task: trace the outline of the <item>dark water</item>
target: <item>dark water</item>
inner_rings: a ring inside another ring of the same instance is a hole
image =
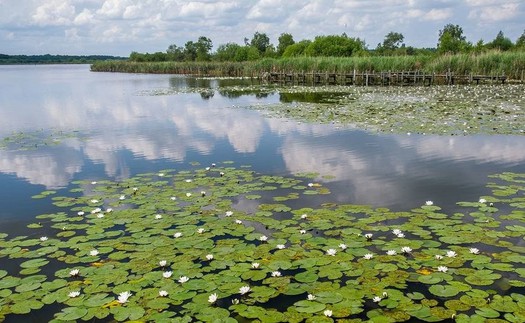
[[[52,209],[48,202],[29,198],[43,190],[52,189],[65,191],[71,181],[79,179],[123,179],[137,174],[167,168],[181,169],[197,161],[203,165],[224,161],[234,161],[236,165],[252,165],[257,172],[281,175],[313,171],[325,175],[333,175],[333,179],[323,180],[332,192],[329,199],[339,203],[369,204],[407,211],[429,200],[451,211],[456,201],[475,200],[489,191],[485,188],[489,174],[507,171],[525,172],[525,136],[466,136],[462,137],[376,134],[330,124],[325,125],[300,123],[293,120],[270,118],[244,107],[297,100],[320,100],[316,95],[281,95],[277,92],[246,94],[236,91],[228,91],[228,87],[249,84],[249,80],[208,80],[169,75],[153,75],[98,73],[90,72],[87,65],[56,65],[52,66],[0,66],[0,138],[21,132],[29,133],[50,131],[69,135],[58,144],[23,150],[0,149],[0,221],[3,232],[24,232],[20,224]]]

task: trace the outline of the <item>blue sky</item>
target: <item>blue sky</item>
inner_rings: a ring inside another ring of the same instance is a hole
[[[277,39],[282,32],[293,34],[295,40],[312,39],[317,35],[346,34],[352,37],[358,37],[365,40],[369,48],[375,48],[389,31],[402,32],[407,46],[422,47],[436,47],[439,30],[449,23],[461,25],[468,40],[474,43],[481,39],[491,41],[501,29],[513,42],[525,31],[525,0],[336,0],[299,1],[295,0],[211,0],[191,1],[169,0],[0,0],[0,54],[48,54],[80,55],[101,54],[127,56],[133,51],[144,52],[165,51],[171,43],[182,47],[186,41],[195,40],[200,36],[206,36],[212,40],[215,47],[228,42],[243,43],[245,37],[251,38],[256,31],[267,33],[273,44],[277,44]]]

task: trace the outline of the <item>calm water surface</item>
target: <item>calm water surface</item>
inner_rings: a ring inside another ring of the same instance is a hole
[[[0,138],[21,132],[58,131],[76,135],[55,145],[26,150],[0,149],[0,187],[3,197],[0,201],[0,222],[6,230],[17,231],[20,224],[53,209],[49,202],[31,199],[32,195],[46,189],[66,189],[71,181],[79,179],[125,179],[135,174],[169,168],[181,169],[190,166],[190,162],[199,162],[203,165],[224,161],[234,161],[236,165],[252,165],[257,172],[283,175],[301,172],[317,172],[323,175],[334,175],[333,179],[321,180],[332,190],[329,200],[340,203],[368,204],[406,210],[421,205],[428,199],[448,210],[453,210],[456,201],[475,200],[489,191],[485,188],[489,174],[507,171],[525,172],[525,136],[467,136],[463,137],[377,134],[334,125],[307,124],[285,119],[269,118],[255,111],[243,107],[276,103],[282,98],[278,93],[267,95],[233,95],[223,88],[241,82],[230,80],[205,80],[169,75],[145,75],[90,72],[87,65],[57,65],[53,66],[0,66]]]

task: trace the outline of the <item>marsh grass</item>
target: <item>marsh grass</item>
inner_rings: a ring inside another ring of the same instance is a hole
[[[358,57],[304,57],[273,59],[269,58],[246,62],[148,62],[110,61],[96,62],[91,67],[92,71],[122,72],[133,73],[183,74],[209,76],[256,77],[268,72],[306,73],[313,72],[351,73],[355,72],[410,71],[418,70],[429,73],[444,73],[451,72],[457,75],[467,75],[471,74],[484,75],[504,75],[513,80],[522,80],[525,69],[525,52],[505,52],[493,51],[479,54],[464,54],[433,56],[380,56]]]

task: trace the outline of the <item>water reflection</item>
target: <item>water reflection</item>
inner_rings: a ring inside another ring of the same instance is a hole
[[[455,137],[393,135],[379,135],[333,125],[304,124],[285,119],[268,119],[253,111],[234,107],[258,104],[271,104],[279,101],[324,100],[323,96],[312,98],[302,95],[265,94],[261,95],[239,95],[220,88],[226,85],[248,85],[252,80],[244,80],[240,84],[230,79],[219,80],[199,79],[161,75],[138,75],[90,73],[85,65],[56,70],[50,66],[3,70],[14,78],[3,77],[0,83],[0,134],[3,138],[13,132],[52,128],[67,131],[78,130],[88,135],[86,140],[75,139],[67,140],[57,147],[27,151],[0,150],[0,173],[16,175],[30,183],[52,188],[65,187],[73,178],[94,177],[126,178],[140,171],[158,167],[157,162],[183,164],[193,160],[210,159],[216,161],[229,160],[252,165],[259,171],[277,173],[317,172],[324,175],[334,175],[335,179],[325,180],[333,189],[332,198],[338,201],[388,206],[403,209],[420,204],[427,199],[450,204],[462,198],[474,198],[482,192],[488,174],[507,170],[524,171],[525,141],[522,137],[504,136],[477,136]],[[210,88],[206,92],[153,96],[138,95],[146,91],[169,87]]]

